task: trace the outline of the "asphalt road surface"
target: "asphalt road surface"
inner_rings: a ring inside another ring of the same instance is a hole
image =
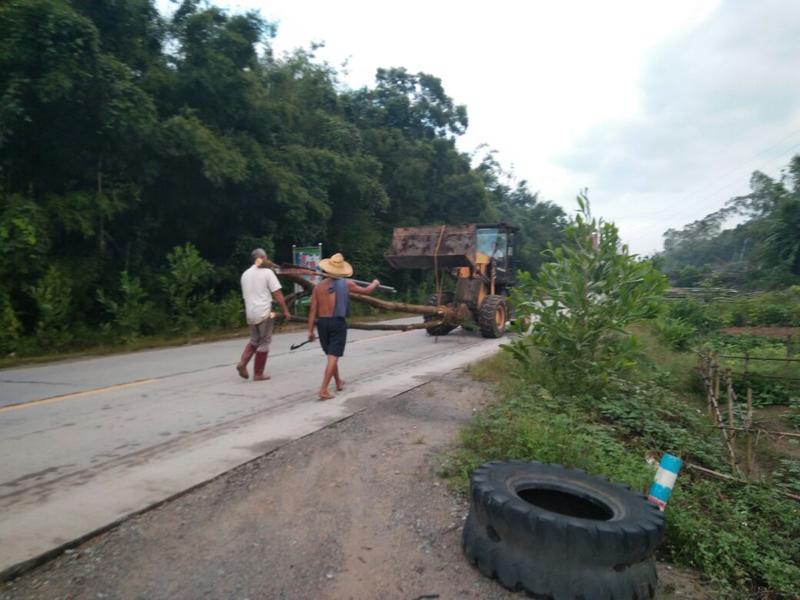
[[[262,382],[241,379],[233,369],[246,340],[242,339],[0,371],[0,532],[0,574],[10,574],[28,562],[56,552],[78,540],[294,440],[347,417],[355,411],[347,401],[357,397],[388,397],[425,383],[433,374],[472,362],[495,352],[501,340],[484,340],[474,334],[456,332],[435,341],[420,330],[402,332],[351,331],[341,369],[348,388],[329,402],[315,400],[325,360],[316,342],[290,352],[289,345],[306,339],[302,331],[275,335],[266,371],[273,379]]]

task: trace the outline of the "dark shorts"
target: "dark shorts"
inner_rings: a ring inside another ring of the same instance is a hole
[[[317,328],[320,344],[326,355],[332,355],[338,357],[343,356],[345,348],[347,333],[347,325],[346,320],[342,317],[322,317],[317,320]]]

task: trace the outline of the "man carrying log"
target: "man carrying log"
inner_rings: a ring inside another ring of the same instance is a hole
[[[246,346],[236,367],[238,373],[244,380],[248,378],[247,364],[255,353],[254,372],[253,381],[269,380],[271,376],[263,374],[272,337],[273,323],[272,300],[273,296],[278,302],[285,318],[289,320],[290,314],[281,290],[281,286],[274,272],[267,267],[268,262],[266,252],[260,247],[250,253],[254,264],[241,275],[241,285],[247,321],[250,330],[251,338]]]
[[[338,360],[344,353],[347,334],[347,325],[346,318],[349,306],[349,294],[370,294],[381,284],[376,278],[368,285],[363,287],[348,279],[353,273],[353,267],[343,259],[342,254],[337,253],[329,258],[320,261],[320,268],[326,277],[313,289],[308,320],[308,340],[314,341],[314,325],[316,324],[321,347],[327,356],[327,362],[319,394],[319,400],[327,400],[333,398],[328,389],[331,379],[335,380],[336,390],[341,391],[345,384],[339,375]]]

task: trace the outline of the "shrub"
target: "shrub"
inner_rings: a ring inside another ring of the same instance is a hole
[[[704,333],[719,328],[722,324],[716,312],[707,304],[701,303],[693,299],[685,298],[686,299],[671,300],[668,304],[667,316],[672,319],[679,320],[692,326],[697,330]]]
[[[671,349],[678,351],[684,351],[689,349],[697,333],[697,329],[689,323],[679,318],[664,317],[655,321],[654,325],[658,336],[664,343],[668,344]]]
[[[120,276],[119,292],[117,300],[111,297],[101,290],[97,292],[98,301],[105,308],[112,318],[112,326],[126,343],[132,341],[141,335],[146,324],[154,309],[153,303],[147,300],[147,294],[138,277],[131,278],[127,271],[121,271]]]
[[[210,296],[209,291],[201,289],[209,280],[213,272],[212,264],[201,257],[197,249],[192,244],[188,243],[183,246],[175,247],[167,256],[168,272],[162,279],[163,287],[169,301],[176,330],[191,333],[197,329],[196,319],[201,307],[206,307]]]
[[[8,294],[0,290],[0,353],[6,354],[17,351],[17,346],[22,329],[21,324],[15,312]]]
[[[38,312],[35,330],[38,345],[45,350],[57,349],[66,346],[73,339],[70,331],[71,313],[71,291],[69,283],[63,271],[51,265],[37,283],[27,288],[28,293],[34,301]]]
[[[530,362],[530,347],[534,345],[544,358],[555,377],[564,385],[573,390],[590,387],[605,380],[609,374],[634,366],[635,338],[625,330],[633,322],[654,317],[661,309],[663,292],[667,287],[666,279],[646,261],[637,260],[620,241],[616,226],[592,218],[587,199],[583,195],[578,198],[579,212],[565,229],[565,242],[557,248],[550,246],[547,251],[552,261],[543,265],[536,280],[524,275],[519,291],[515,294],[514,303],[520,317],[531,317],[535,324],[531,334],[504,347],[523,363]]]

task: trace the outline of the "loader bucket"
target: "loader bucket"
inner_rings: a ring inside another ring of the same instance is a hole
[[[395,228],[391,245],[386,257],[391,266],[397,268],[426,269],[449,269],[474,265],[476,257],[476,225],[447,226],[430,226]]]

